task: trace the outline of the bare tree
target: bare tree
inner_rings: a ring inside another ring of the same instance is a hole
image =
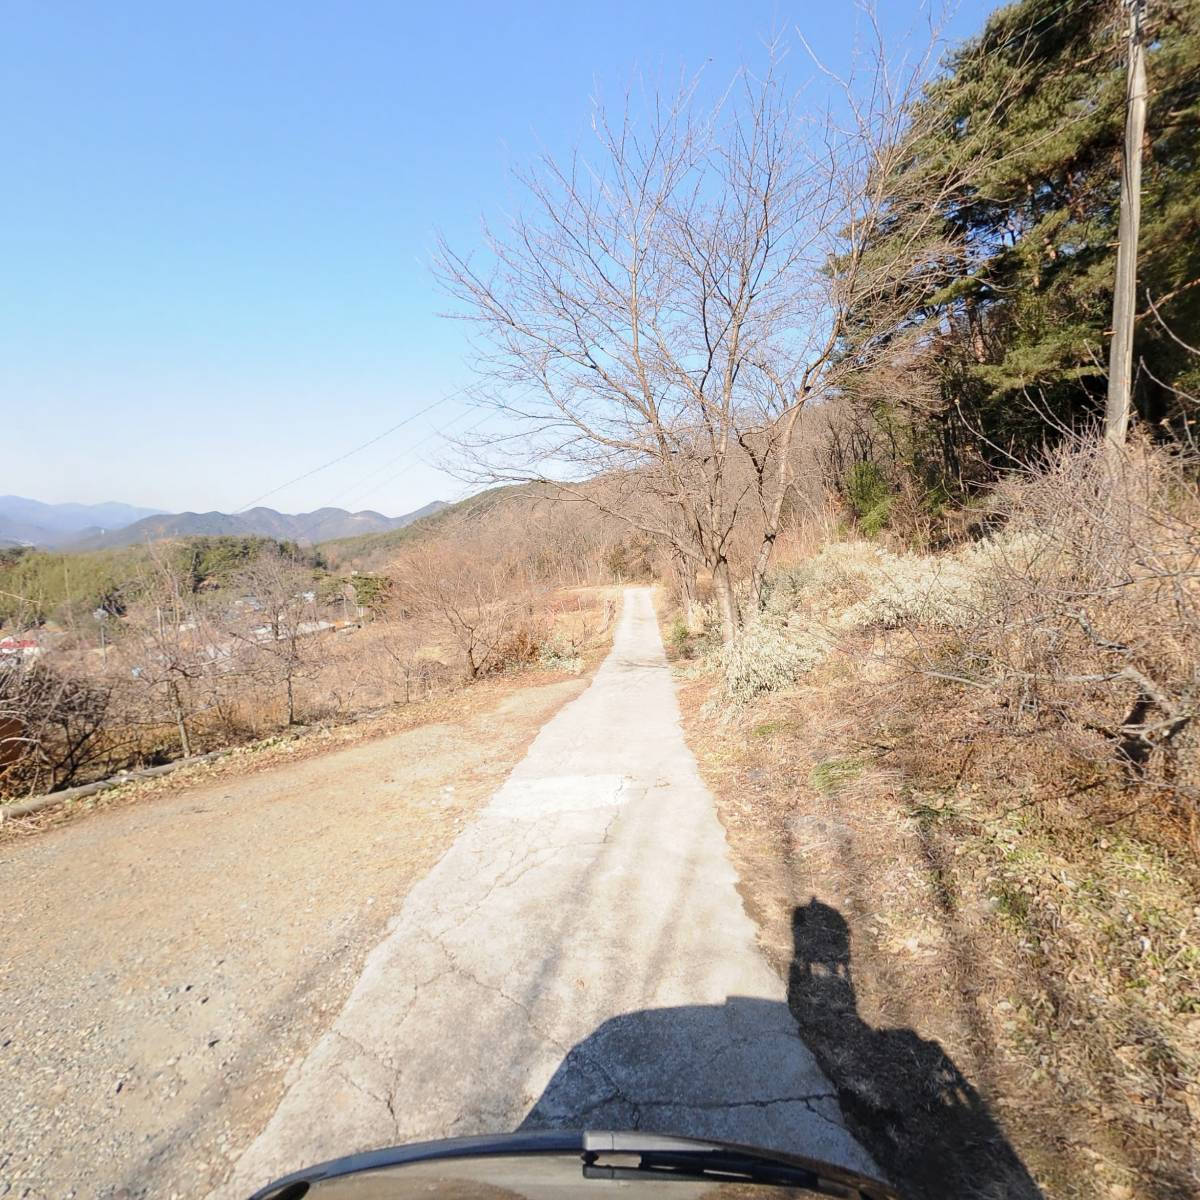
[[[415,622],[387,615],[375,623],[370,667],[375,678],[398,703],[401,693],[405,705],[431,690],[433,666],[424,656],[419,630]]]
[[[505,414],[507,434],[468,445],[476,471],[490,479],[540,479],[657,537],[676,557],[710,573],[726,640],[735,636],[740,617],[730,559],[734,528],[752,521],[758,537],[749,572],[752,604],[757,605],[794,478],[796,430],[805,406],[837,394],[885,349],[847,324],[897,292],[896,280],[928,266],[928,238],[915,235],[879,262],[870,255],[876,230],[894,199],[893,161],[905,152],[905,113],[929,71],[933,44],[904,71],[891,71],[877,30],[867,83],[830,77],[837,100],[823,116],[805,115],[786,94],[773,65],[762,78],[745,71],[713,111],[703,111],[690,83],[669,100],[656,96],[636,115],[630,98],[616,121],[598,107],[593,123],[598,153],[561,164],[548,157],[522,179],[530,208],[499,234],[485,229],[486,253],[475,257],[441,246],[439,276],[483,337],[482,368],[494,385],[488,402]],[[878,316],[894,344],[894,314]]]
[[[77,781],[80,776],[94,770],[118,752],[109,726],[111,690],[108,686],[77,678],[41,663],[10,662],[0,663],[0,791],[51,790]]]
[[[192,709],[192,691],[208,665],[195,597],[184,566],[172,553],[172,546],[151,546],[138,590],[139,602],[125,622],[122,651],[126,658],[130,658],[133,677],[154,695],[160,695],[167,703],[178,730],[182,755],[188,758],[193,751],[188,724]]]
[[[296,723],[296,685],[315,670],[316,657],[310,641],[317,629],[312,607],[306,597],[312,587],[312,573],[274,548],[267,547],[235,577],[237,585],[244,594],[242,616],[235,624],[232,635],[243,656],[249,660],[252,671],[283,687],[286,705],[286,719],[289,726]]]
[[[423,543],[411,549],[397,565],[397,591],[406,609],[433,622],[447,634],[460,652],[466,677],[471,681],[495,668],[520,606],[520,586],[501,562],[489,562],[479,549],[465,544],[461,538],[444,538],[435,543]]]

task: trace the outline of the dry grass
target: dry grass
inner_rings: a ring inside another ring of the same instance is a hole
[[[750,907],[771,957],[788,976],[792,1009],[864,1143],[912,1196],[1191,1197],[1200,1192],[1200,878],[1196,852],[1195,694],[1200,660],[1200,508],[1193,463],[1136,445],[1118,469],[1086,447],[1071,448],[1001,492],[992,540],[942,556],[890,554],[868,544],[833,545],[778,573],[764,618],[776,638],[747,640],[778,662],[778,638],[822,639],[826,652],[753,698],[731,690],[723,656],[685,685],[690,737],[719,801]]]
[[[373,622],[305,639],[305,659],[295,673],[297,726],[288,726],[285,693],[280,682],[249,673],[205,674],[184,690],[192,753],[231,748],[281,747],[290,755],[300,743],[293,734],[317,730],[318,740],[300,739],[319,753],[322,739],[344,726],[356,740],[364,729],[379,727],[380,735],[408,727],[409,720],[424,721],[473,708],[472,692],[480,686],[487,695],[507,680],[516,686],[578,675],[596,664],[610,646],[615,606],[611,588],[571,588],[545,594],[535,608],[507,627],[505,645],[492,670],[467,683],[456,646],[434,622]],[[106,680],[112,695],[88,757],[68,783],[87,782],[125,770],[172,761],[180,756],[179,733],[162,696],[115,670]],[[11,769],[0,778],[0,794],[21,795],[46,789],[32,786],[47,775]]]
[[[869,691],[857,662],[838,653],[789,695],[771,697],[724,721],[702,715],[709,681],[686,684],[688,730],[719,803],[743,883],[743,894],[780,972],[795,972],[794,914],[817,901],[845,919],[853,958],[854,1020],[839,1010],[833,1020],[793,990],[793,1009],[867,1145],[913,1196],[1023,1194],[1003,1141],[953,1137],[979,1128],[978,1106],[968,1105],[966,1126],[931,1089],[942,1063],[891,1079],[862,1033],[909,1031],[942,1049],[1047,1196],[1193,1196],[1200,1177],[1195,1147],[1200,1111],[1200,969],[1198,896],[1193,868],[1126,826],[1097,824],[1100,785],[1091,788],[1087,809],[1064,783],[1094,767],[1046,744],[1033,754],[1028,739],[979,744],[979,717],[942,686],[926,684],[922,693],[875,678]],[[925,1174],[933,1152],[937,1174]]]

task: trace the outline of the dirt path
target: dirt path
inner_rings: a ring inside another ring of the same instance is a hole
[[[756,946],[754,927],[742,907],[715,808],[681,732],[679,711],[648,589],[628,589],[612,652],[585,693],[547,724],[507,781],[429,874],[409,893],[338,1017],[292,1078],[282,1103],[219,1196],[242,1197],[275,1176],[327,1157],[397,1142],[523,1127],[629,1128],[717,1137],[788,1150],[872,1170],[870,1160],[846,1132],[833,1090],[798,1035],[779,980]]]
[[[0,846],[0,1197],[200,1196],[228,1175],[230,1163],[276,1108],[288,1072],[333,1019],[407,891],[439,858],[557,708],[585,687],[574,680],[515,691],[489,710],[456,723],[435,724],[243,778],[229,778],[109,810]]]

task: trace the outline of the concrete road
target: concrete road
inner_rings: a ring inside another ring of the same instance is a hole
[[[648,589],[628,589],[612,652],[587,691],[548,722],[503,786],[427,876],[410,891],[335,1022],[297,1069],[273,1118],[241,1158],[221,1196],[244,1196],[271,1178],[327,1158],[385,1144],[526,1127],[633,1128],[724,1138],[828,1159],[874,1173],[871,1162],[846,1131],[831,1087],[798,1037],[784,1000],[784,986],[755,946],[755,929],[743,909],[714,805],[682,736],[677,702]]]

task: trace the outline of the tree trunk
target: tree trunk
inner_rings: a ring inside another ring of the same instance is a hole
[[[740,622],[739,614],[727,560],[722,556],[714,566],[712,571],[713,587],[721,618],[722,634],[722,643],[728,644],[733,641],[737,634]]]
[[[764,535],[752,572],[750,588],[750,608],[752,612],[760,612],[763,606],[765,577],[770,564],[778,531],[777,528],[768,528]]]
[[[191,756],[190,742],[186,726],[186,721],[178,684],[175,680],[171,680],[170,687],[181,743],[182,754],[185,758]]]
[[[295,714],[294,687],[292,675],[289,673],[286,680],[287,704],[287,723],[290,728],[295,722]]]
[[[762,608],[765,577],[770,564],[779,530],[781,526],[784,505],[792,482],[792,468],[791,455],[795,432],[801,412],[801,406],[797,403],[788,415],[778,450],[779,466],[779,475],[775,483],[775,491],[766,515],[762,541],[752,570],[750,590],[751,612],[758,612]]]
[[[690,632],[694,633],[699,631],[701,616],[699,607],[695,563],[683,555],[675,554],[675,567],[679,583],[680,599],[687,627]]]

